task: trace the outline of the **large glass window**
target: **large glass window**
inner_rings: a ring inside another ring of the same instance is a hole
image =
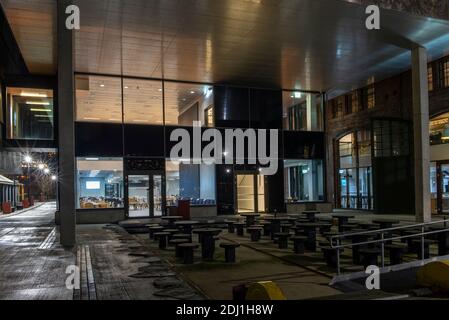
[[[139,80],[125,78],[123,82],[124,108],[124,117],[125,123],[134,124],[148,124],[163,125],[163,90],[161,81]]]
[[[295,92],[283,91],[283,125],[285,130],[300,131],[323,131],[323,117],[322,98],[320,94],[315,94],[299,92]]]
[[[77,207],[81,209],[124,208],[123,183],[123,160],[120,158],[77,158],[77,194],[78,200]]]
[[[435,145],[449,143],[449,113],[445,113],[441,115],[434,118],[430,120],[430,143],[431,145]]]
[[[407,122],[401,121],[379,120],[373,121],[374,139],[374,157],[391,157],[406,156],[410,154],[409,126]]]
[[[201,121],[202,125],[209,124],[210,126],[212,118],[207,119],[208,114],[205,110],[212,110],[214,101],[213,98],[213,87],[208,85],[198,85],[181,83],[165,82],[165,119],[166,125],[173,125],[192,126],[193,121]]]
[[[53,91],[44,89],[16,88],[7,88],[7,138],[10,139],[18,139],[53,140],[54,136],[54,118],[53,95]]]
[[[284,160],[285,190],[286,203],[302,202],[323,201],[324,199],[323,160]]]
[[[85,122],[103,122],[122,123],[122,104],[121,79],[117,77],[109,77],[85,75],[77,75],[75,79],[76,93],[76,121]]]
[[[449,85],[449,60],[446,60],[440,64],[441,68],[441,72],[440,79],[441,80],[440,87],[443,88],[448,87]]]
[[[183,199],[181,200],[190,199],[192,205],[215,205],[216,194],[215,171],[215,165],[176,163],[171,161],[167,161],[166,166],[166,185],[167,205],[174,205],[178,199]]]
[[[362,209],[368,210],[373,208],[373,191],[371,151],[371,134],[369,130],[362,130],[345,135],[337,142],[339,154],[337,175],[338,182],[337,203],[341,208]]]
[[[434,87],[433,82],[433,68],[430,64],[428,67],[428,87],[429,91],[433,91]]]

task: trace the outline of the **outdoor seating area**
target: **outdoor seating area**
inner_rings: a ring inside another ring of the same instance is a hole
[[[403,228],[406,224],[396,219],[380,218],[363,219],[349,213],[324,214],[316,211],[307,211],[299,214],[263,214],[247,213],[224,219],[205,221],[183,220],[183,216],[174,216],[162,217],[162,223],[148,225],[150,241],[161,250],[173,250],[173,256],[177,264],[216,263],[238,263],[244,261],[246,257],[239,257],[239,247],[243,246],[288,260],[296,264],[311,267],[331,275],[361,271],[369,265],[386,266],[399,264],[449,253],[449,231],[445,232],[444,222],[426,228],[425,232],[436,232],[425,236],[424,242],[421,241],[421,229]],[[382,232],[385,239],[382,260]],[[382,227],[395,229],[380,232]],[[402,236],[408,237],[395,240],[388,239]]]

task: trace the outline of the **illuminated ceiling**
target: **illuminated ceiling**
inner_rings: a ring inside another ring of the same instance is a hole
[[[427,46],[432,60],[449,53],[449,22],[411,15],[394,11],[382,11],[382,29],[378,31],[366,31],[364,6],[337,0],[146,0],[75,0],[81,11],[81,30],[76,33],[76,71],[85,72],[203,82],[227,83],[276,88],[331,91],[336,92],[362,86],[373,80],[379,80],[406,70],[410,68],[410,55],[407,49],[416,44]],[[54,23],[40,24],[38,17],[52,17],[54,22],[54,1],[0,0],[6,12],[26,61],[31,71],[41,73],[45,64],[40,62],[39,57],[47,57],[46,73],[54,73],[55,65],[47,62],[54,61]]]

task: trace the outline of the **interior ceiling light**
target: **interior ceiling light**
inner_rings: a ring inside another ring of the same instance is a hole
[[[35,112],[52,112],[52,109],[37,109],[33,108],[31,109],[30,110],[30,111]]]
[[[21,92],[20,96],[25,97],[31,97],[46,98],[48,97],[47,94],[38,93],[26,92]]]
[[[48,106],[51,104],[48,102],[43,102],[31,101],[27,101],[26,104],[29,105],[39,105]]]

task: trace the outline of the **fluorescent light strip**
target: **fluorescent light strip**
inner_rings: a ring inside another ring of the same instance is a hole
[[[93,120],[91,121],[102,120],[99,118],[82,118],[85,120]]]
[[[35,115],[35,117],[40,118],[53,118],[53,116],[51,115]]]
[[[52,109],[32,109],[34,108],[30,109],[32,112],[52,112]]]
[[[36,93],[26,92],[21,92],[20,96],[25,97],[35,97],[46,98],[48,97],[47,94]]]
[[[48,106],[51,104],[48,102],[39,102],[27,101],[26,104],[29,105],[37,105]]]

